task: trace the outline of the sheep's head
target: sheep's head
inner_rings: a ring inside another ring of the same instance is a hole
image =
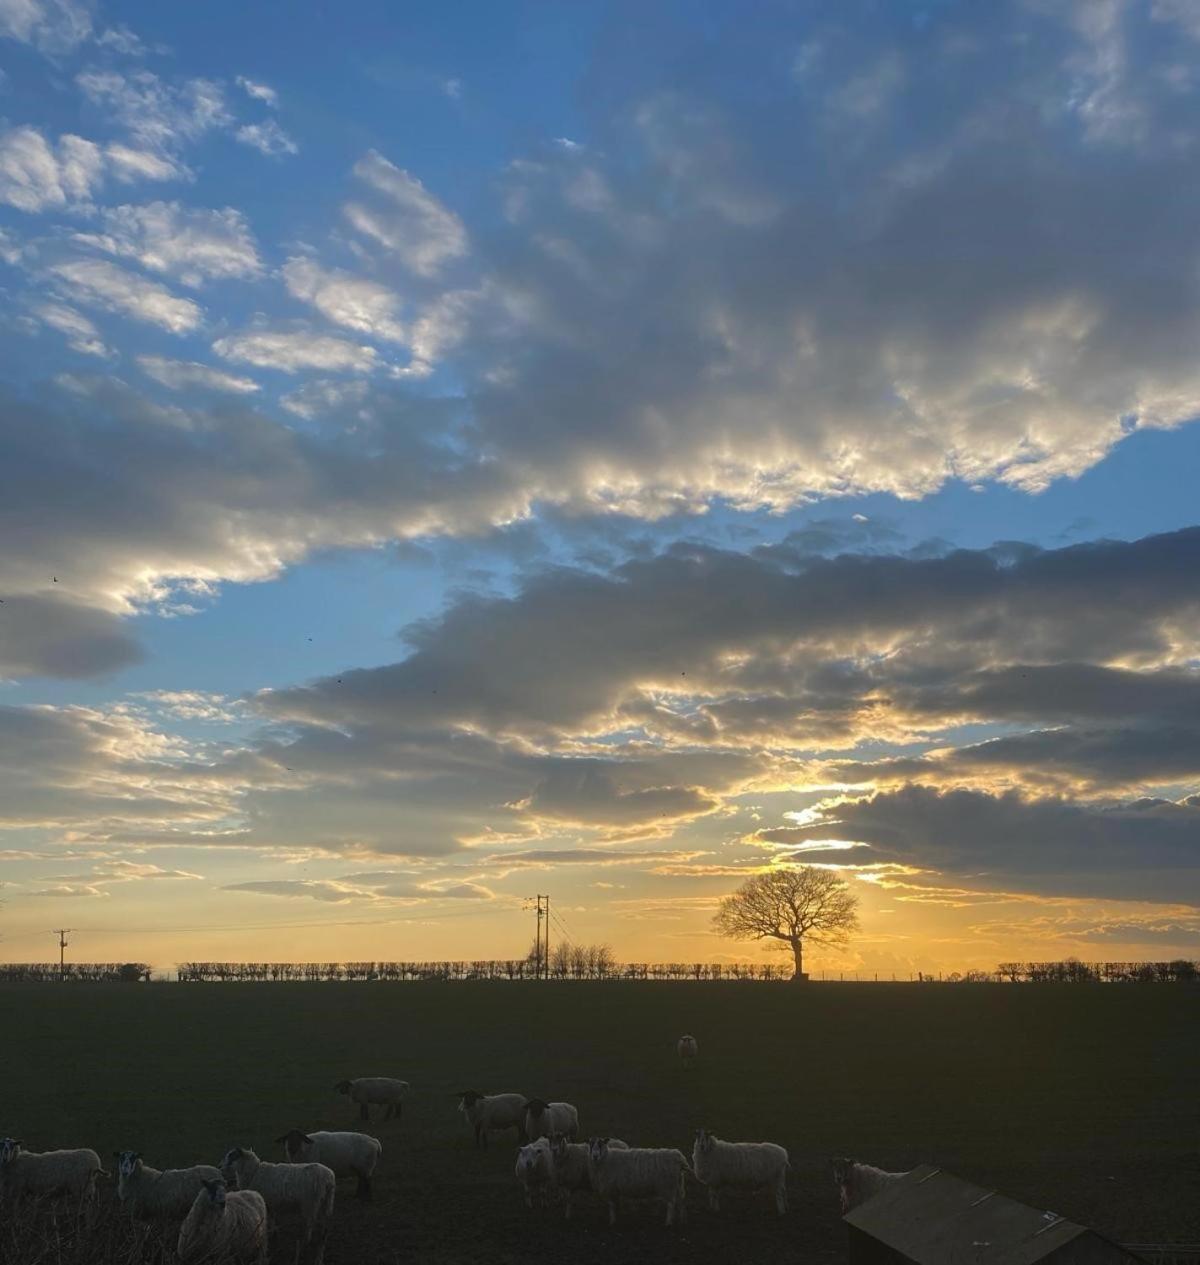
[[[592,1137],[588,1139],[589,1156],[593,1163],[600,1164],[608,1154],[609,1142],[609,1137]]]
[[[349,1094],[353,1083],[349,1079],[344,1079],[335,1084],[334,1091],[343,1094]]]
[[[208,1196],[209,1204],[214,1210],[223,1211],[225,1206],[227,1189],[226,1184],[223,1180],[214,1180],[203,1179],[203,1187]]]
[[[118,1174],[123,1177],[129,1177],[142,1167],[142,1154],[129,1150],[119,1152],[114,1152],[114,1156],[117,1160]]]
[[[703,1154],[707,1154],[713,1150],[717,1139],[715,1134],[703,1128],[697,1130],[695,1135],[696,1141],[696,1149]]]
[[[241,1147],[234,1147],[227,1152],[218,1165],[224,1179],[227,1183],[235,1176],[238,1163],[247,1152]]]
[[[843,1214],[850,1210],[851,1185],[856,1162],[848,1158],[833,1158],[832,1163],[834,1180],[839,1190],[840,1201]]]
[[[8,1137],[0,1139],[0,1164],[8,1164],[17,1158],[23,1145],[21,1141]]]
[[[546,1161],[549,1151],[544,1139],[534,1143],[519,1147],[516,1168],[518,1177],[528,1180],[544,1179],[548,1177]]]
[[[473,1090],[460,1091],[458,1096],[460,1100],[459,1106],[459,1110],[465,1114],[471,1110],[484,1096],[477,1091]]]
[[[276,1144],[282,1144],[289,1159],[295,1162],[303,1157],[305,1147],[313,1145],[313,1139],[298,1129],[292,1129],[283,1135],[275,1139]]]
[[[550,1149],[552,1154],[557,1161],[564,1160],[568,1152],[569,1141],[568,1136],[560,1132],[555,1132],[550,1135],[549,1142]]]
[[[539,1117],[544,1113],[549,1110],[549,1105],[546,1101],[539,1098],[532,1098],[526,1101],[526,1111],[534,1117]]]

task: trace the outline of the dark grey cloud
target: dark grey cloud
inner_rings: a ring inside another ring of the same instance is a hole
[[[0,599],[0,676],[20,677],[30,675],[81,678],[110,673],[139,662],[145,656],[135,637],[114,613],[54,597],[33,595],[9,596]],[[45,583],[53,587],[54,575],[45,577]]]
[[[829,806],[822,820],[762,835],[783,845],[832,837],[868,844],[871,851],[853,854],[854,863],[896,862],[971,879],[973,887],[1005,887],[1074,896],[1101,896],[1200,904],[1200,800],[1172,801],[1149,799],[1120,804],[1081,803],[1055,798],[1028,798],[1015,791],[1000,794],[912,785]]]
[[[967,691],[985,691],[973,714],[991,716],[986,691],[1032,699],[1019,664],[1052,667],[1091,661],[1176,657],[1178,636],[1200,608],[1200,528],[1130,542],[1104,541],[1052,550],[1015,546],[927,557],[846,555],[795,562],[789,553],[745,555],[703,546],[677,546],[651,559],[628,561],[608,575],[559,568],[531,578],[515,597],[465,596],[440,617],[405,630],[412,651],[404,661],[259,696],[265,712],[280,719],[321,724],[469,724],[497,732],[575,728],[609,721],[624,703],[642,723],[653,716],[648,701],[677,713],[681,732],[717,740],[723,719],[739,730],[816,712],[819,727],[877,710],[880,687],[914,699],[914,710],[969,717],[974,706],[953,674],[965,677]],[[1119,671],[1110,682],[1111,708],[1120,706]],[[1123,680],[1128,693],[1139,687],[1129,673]],[[691,713],[682,704],[690,698],[704,707]]]

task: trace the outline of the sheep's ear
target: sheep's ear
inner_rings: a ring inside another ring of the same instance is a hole
[[[307,1145],[313,1145],[313,1140],[310,1136],[306,1135],[301,1135],[301,1140]]]

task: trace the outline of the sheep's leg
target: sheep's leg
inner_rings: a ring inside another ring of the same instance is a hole
[[[367,1200],[371,1199],[371,1176],[360,1171],[356,1171],[357,1182],[356,1193],[356,1198]]]
[[[394,1117],[396,1120],[400,1120],[402,1116],[402,1103],[397,1102],[394,1106]]]
[[[785,1179],[782,1176],[776,1185],[775,1192],[775,1199],[778,1215],[785,1215],[787,1211],[787,1196]]]
[[[719,1197],[716,1190],[713,1186],[706,1186],[708,1208],[712,1211],[719,1211]]]
[[[617,1205],[618,1201],[615,1196],[609,1199],[609,1226],[615,1226],[617,1218]]]
[[[369,1120],[369,1109],[367,1103],[365,1102],[360,1104],[360,1120],[366,1121]]]

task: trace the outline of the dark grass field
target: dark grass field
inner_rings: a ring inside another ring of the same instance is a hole
[[[1129,1241],[1200,1241],[1200,990],[1185,986],[601,984],[445,984],[45,985],[0,987],[0,1128],[36,1149],[89,1144],[108,1162],[113,1149],[137,1148],[157,1167],[216,1161],[231,1144],[253,1145],[264,1158],[283,1158],[270,1140],[288,1128],[359,1128],[351,1106],[330,1089],[342,1076],[395,1074],[414,1086],[402,1120],[367,1126],[385,1144],[372,1204],[356,1202],[351,1181],[343,1182],[326,1252],[330,1265],[406,1262],[764,1262],[841,1260],[844,1242],[827,1158],[843,1153],[894,1169],[928,1161]],[[487,1155],[475,1151],[453,1094],[468,1087],[566,1099],[579,1106],[583,1130],[690,1151],[694,1128],[704,1124],[730,1140],[777,1140],[792,1154],[791,1212],[778,1219],[766,1196],[728,1201],[716,1217],[690,1192],[688,1224],[680,1233],[663,1228],[659,1208],[634,1209],[611,1231],[598,1204],[588,1201],[568,1226],[557,1211],[526,1211],[512,1176],[515,1143],[497,1140]],[[673,1040],[687,1030],[700,1039],[701,1059],[689,1072],[677,1065]],[[286,1230],[272,1259],[292,1259]]]

